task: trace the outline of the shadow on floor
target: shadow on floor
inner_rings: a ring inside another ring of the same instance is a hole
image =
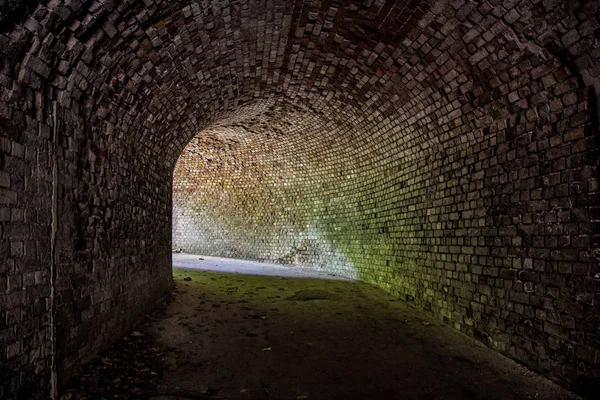
[[[172,301],[142,328],[143,339],[149,338],[148,347],[156,350],[156,362],[143,366],[161,376],[143,394],[117,398],[189,399],[420,399],[573,399],[577,397],[465,336],[443,325],[370,285],[355,281],[241,274],[237,273],[174,269],[174,279],[177,285]]]

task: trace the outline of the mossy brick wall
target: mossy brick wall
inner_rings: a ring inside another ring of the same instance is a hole
[[[598,1],[511,0],[269,1],[60,0],[7,2],[0,6],[0,335],[0,398],[44,398],[49,391],[53,370],[62,382],[86,361],[129,330],[138,317],[169,288],[171,247],[211,244],[214,254],[302,263],[360,277],[432,311],[452,325],[564,385],[583,391],[594,388],[599,378],[598,159]],[[176,236],[171,242],[171,203]]]

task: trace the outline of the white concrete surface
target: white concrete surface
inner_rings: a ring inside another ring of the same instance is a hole
[[[198,255],[182,253],[173,253],[173,267],[180,268],[242,274],[275,276],[305,278],[330,279],[351,280],[347,278],[313,270],[307,267],[260,262]]]

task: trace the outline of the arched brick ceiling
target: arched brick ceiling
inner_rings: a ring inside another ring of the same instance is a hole
[[[309,113],[346,122],[349,116],[367,122],[377,118],[399,125],[420,126],[418,136],[406,140],[445,142],[458,134],[452,130],[490,127],[493,121],[535,106],[525,99],[530,79],[554,73],[570,74],[575,63],[583,68],[590,80],[596,72],[592,66],[597,55],[593,38],[596,23],[589,15],[594,2],[567,4],[508,2],[414,1],[314,2],[176,2],[145,1],[45,2],[8,35],[20,40],[8,47],[4,68],[12,69],[20,82],[39,87],[41,78],[51,78],[51,92],[67,107],[82,107],[86,120],[103,134],[115,134],[149,149],[159,149],[171,163],[194,135],[242,107],[268,108],[270,103],[298,109],[298,115]],[[579,46],[565,50],[570,31],[578,27]],[[569,61],[569,67],[562,66],[554,53]],[[25,68],[17,68],[21,59]]]

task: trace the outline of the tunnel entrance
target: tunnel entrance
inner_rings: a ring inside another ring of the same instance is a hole
[[[285,113],[285,108],[275,105],[261,112],[241,120],[223,122],[198,134],[184,149],[176,164],[173,175],[173,248],[189,253],[278,263],[282,265],[296,265],[351,278],[358,278],[358,273],[352,263],[334,243],[336,233],[343,228],[332,220],[347,212],[356,212],[353,198],[343,199],[354,182],[355,173],[340,163],[351,156],[353,145],[338,148],[335,158],[322,147],[323,136],[309,140],[304,129],[307,125],[320,126],[326,123],[308,112]],[[346,181],[343,191],[332,181]]]

